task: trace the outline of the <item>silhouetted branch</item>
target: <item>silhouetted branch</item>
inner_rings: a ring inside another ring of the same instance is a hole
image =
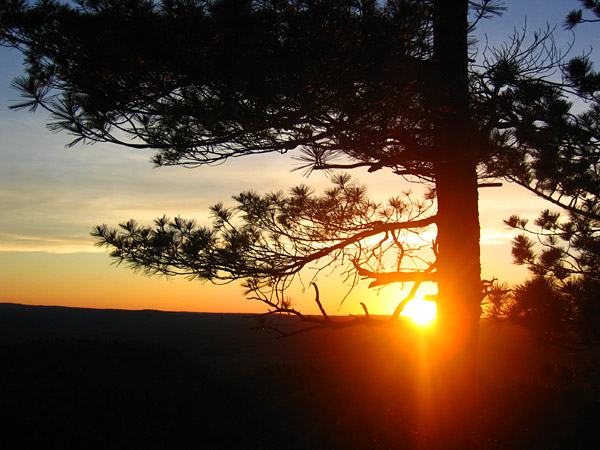
[[[359,267],[356,268],[359,275],[365,278],[372,278],[376,279],[369,284],[369,288],[385,285],[398,282],[402,283],[409,282],[416,282],[420,283],[425,282],[433,282],[437,281],[437,274],[434,272],[423,271],[405,272],[400,271],[394,272],[377,272]]]
[[[500,182],[491,182],[487,183],[480,183],[476,186],[479,188],[494,187],[502,187],[503,184]]]
[[[319,291],[316,283],[314,282],[311,283],[315,290],[315,301],[317,304],[323,316],[326,321],[329,321],[329,318],[327,314],[320,301],[319,295]]]
[[[329,320],[321,319],[309,316],[305,316],[301,321],[313,325],[291,331],[286,331],[276,326],[264,326],[259,328],[274,332],[280,335],[279,338],[285,338],[295,336],[307,332],[320,329],[330,329],[337,330],[360,326],[364,326],[374,328],[397,328],[400,324],[398,318],[376,319],[367,314],[366,316],[351,316],[347,319],[335,319]]]
[[[360,302],[360,304],[363,309],[365,313],[366,318],[370,318],[370,317],[367,306],[366,305],[364,302]]]
[[[421,282],[415,282],[412,287],[407,296],[400,302],[399,303],[395,309],[391,317],[398,318],[403,311],[407,303],[414,299],[415,296],[421,284]]]
[[[561,199],[554,198],[550,193],[546,192],[541,188],[531,184],[525,180],[521,178],[509,175],[506,178],[516,183],[543,199],[573,214],[583,216],[595,220],[600,220],[600,214],[592,209],[587,208],[585,204],[581,205],[574,204],[572,201],[573,199],[569,197],[565,201],[561,201]]]

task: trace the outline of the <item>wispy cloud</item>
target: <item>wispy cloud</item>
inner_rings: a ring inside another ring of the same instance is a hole
[[[161,215],[190,217],[204,223],[210,223],[209,206],[219,201],[229,202],[232,196],[250,188],[261,192],[288,188],[295,184],[306,182],[299,173],[290,173],[293,163],[289,157],[274,156],[235,161],[218,167],[208,167],[191,170],[178,167],[154,168],[148,161],[151,153],[119,149],[110,145],[79,146],[70,150],[63,147],[68,136],[51,134],[44,128],[44,115],[34,116],[18,112],[10,120],[0,122],[0,223],[1,249],[25,251],[95,251],[89,234],[93,226],[104,223],[111,225],[133,218],[145,223]]]
[[[89,240],[65,239],[46,237],[18,236],[8,236],[0,235],[0,252],[42,252],[54,254],[83,253],[95,253],[104,252],[105,250],[94,246]]]

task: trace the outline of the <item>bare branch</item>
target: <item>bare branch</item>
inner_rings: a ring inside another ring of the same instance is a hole
[[[375,272],[357,266],[357,273],[365,278],[372,278],[376,279],[369,284],[369,288],[395,283],[416,282],[414,283],[433,282],[437,281],[437,273],[428,271],[401,272]]]
[[[363,309],[365,313],[366,318],[370,318],[370,317],[367,306],[366,305],[364,302],[360,302],[360,304]]]
[[[398,304],[393,313],[391,317],[398,318],[403,311],[407,303],[414,299],[417,292],[422,282],[415,282],[412,287],[407,296]]]
[[[314,282],[311,283],[315,290],[315,301],[317,304],[325,320],[328,321],[330,320],[327,314],[320,301],[319,296],[319,291],[316,283]]]

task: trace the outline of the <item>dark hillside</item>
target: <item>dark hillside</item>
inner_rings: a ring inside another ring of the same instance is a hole
[[[52,447],[258,449],[417,449],[420,440],[417,426],[418,388],[424,383],[416,374],[425,340],[410,328],[395,331],[360,328],[336,331],[322,330],[278,340],[274,335],[251,329],[257,322],[239,315],[77,309],[0,304],[1,420],[4,438],[18,438],[20,449],[29,443]],[[575,355],[540,347],[522,330],[483,325],[480,353],[481,373],[479,388],[482,400],[476,441],[478,449],[600,449],[597,425],[600,421],[599,394],[596,375],[597,359],[591,353]]]

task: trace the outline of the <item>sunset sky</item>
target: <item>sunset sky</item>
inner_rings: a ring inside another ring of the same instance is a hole
[[[248,189],[263,192],[286,189],[300,183],[327,186],[325,175],[317,173],[306,179],[292,169],[296,166],[290,156],[276,155],[244,158],[216,167],[185,169],[177,167],[154,168],[149,161],[152,153],[104,145],[63,147],[70,140],[66,134],[52,134],[45,128],[45,112],[9,111],[8,106],[19,101],[18,93],[9,87],[11,79],[20,74],[21,55],[13,50],[0,48],[0,302],[106,308],[220,312],[263,312],[262,304],[244,299],[240,285],[217,286],[184,280],[141,276],[122,266],[114,267],[105,251],[94,247],[89,233],[95,225],[106,223],[113,226],[132,217],[144,224],[161,215],[195,218],[200,222],[209,224],[208,207],[218,201],[228,202],[231,196]],[[505,183],[503,187],[480,189],[480,208],[482,232],[482,269],[484,278],[495,277],[512,283],[522,281],[527,275],[524,269],[511,264],[510,241],[514,233],[501,222],[514,212],[531,218],[548,205],[520,188]],[[565,49],[573,34],[562,30],[561,23],[568,11],[579,6],[577,0],[529,1],[508,0],[508,10],[502,17],[482,22],[478,34],[482,48],[487,34],[490,44],[498,45],[512,33],[513,28],[523,28],[526,18],[529,34],[546,25],[558,24],[556,35],[558,47]],[[391,313],[400,295],[400,286],[386,287],[378,296],[363,289],[356,290],[338,311],[339,304],[346,291],[338,278],[326,284],[323,300],[331,313],[347,314],[361,312],[359,302],[365,301],[373,314]],[[410,187],[396,176],[353,171],[353,177],[368,185],[375,198],[382,200]],[[575,56],[600,47],[600,35],[594,25],[582,25],[575,30],[576,40],[571,55]],[[296,291],[294,296],[300,310],[315,314],[311,292]]]

